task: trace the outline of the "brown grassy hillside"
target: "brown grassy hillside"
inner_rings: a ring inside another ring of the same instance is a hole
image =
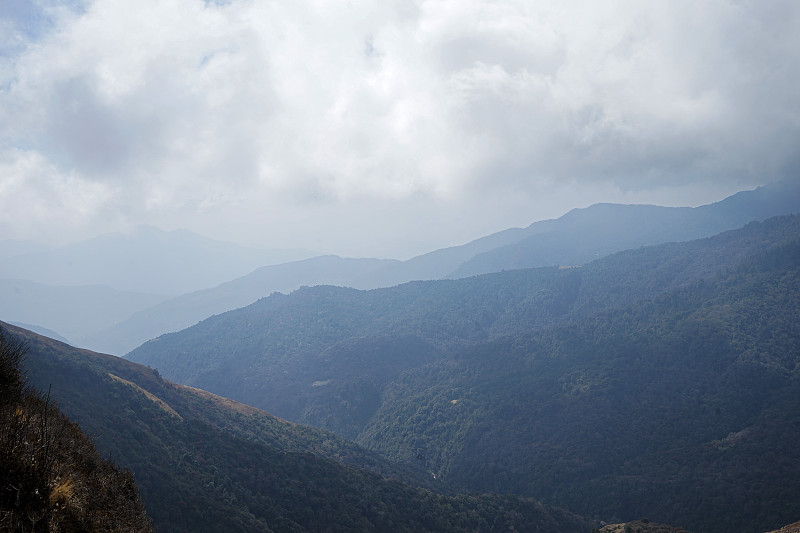
[[[132,475],[100,457],[89,439],[50,400],[49,396],[28,388],[20,367],[25,351],[24,345],[9,336],[0,327],[0,532],[152,532],[152,526],[141,502]]]

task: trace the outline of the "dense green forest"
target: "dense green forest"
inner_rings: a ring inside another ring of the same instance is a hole
[[[796,453],[800,419],[800,218],[780,217],[706,239],[627,251],[575,268],[541,268],[366,291],[327,286],[304,288],[289,295],[275,294],[248,307],[211,318],[190,329],[153,340],[130,355],[159,369],[80,349],[4,324],[11,346],[27,346],[26,367],[31,384],[50,395],[20,392],[3,410],[7,420],[17,420],[20,401],[34,407],[26,421],[59,420],[57,435],[90,434],[103,455],[131,471],[133,478],[91,452],[82,453],[105,478],[129,488],[113,496],[129,498],[124,514],[138,510],[133,479],[157,531],[588,531],[600,523],[647,518],[704,532],[737,531],[759,533],[796,520],[796,502],[800,500],[800,456]],[[88,519],[88,514],[65,514],[64,496],[30,501],[40,526]],[[303,426],[187,385],[203,387],[324,429]],[[2,506],[17,505],[10,488],[19,481],[5,481]],[[40,485],[62,495],[63,473]],[[159,372],[186,382],[183,386],[166,380]],[[78,426],[55,411],[53,400]]]
[[[129,361],[74,348],[8,325],[7,329],[29,346],[27,365],[32,383],[51,387],[52,397],[96,440],[98,449],[132,471],[157,532],[352,531],[478,531],[583,532],[592,526],[587,520],[529,499],[510,496],[452,494],[428,489],[435,487],[430,477],[421,474],[418,466],[401,467],[331,433],[292,424],[245,405],[163,380],[155,371]]]
[[[792,216],[772,219],[706,239],[627,251],[575,268],[518,270],[460,280],[411,283],[388,289],[361,291],[332,287],[305,288],[287,296],[277,294],[242,309],[211,318],[182,332],[161,337],[130,353],[131,358],[157,367],[167,376],[266,408],[286,418],[334,430],[411,467],[422,466],[438,480],[467,490],[522,494],[596,519],[623,520],[646,516],[699,531],[761,531],[795,520],[794,502],[800,501],[800,462],[795,451],[800,422],[797,367],[800,344],[797,267],[800,218]]]
[[[356,438],[379,408],[385,388],[403,373],[465,349],[506,336],[539,330],[591,316],[603,310],[632,304],[703,278],[776,244],[800,235],[800,218],[780,217],[707,239],[629,250],[574,269],[547,268],[512,271],[459,280],[410,283],[391,288],[366,291],[325,286],[300,289],[289,295],[275,294],[244,308],[215,316],[181,332],[162,336],[129,353],[127,358],[157,368],[168,379],[207,390],[268,411],[289,420],[331,430],[349,438]]]
[[[647,516],[700,531],[761,531],[793,520],[800,497],[800,460],[796,446],[800,421],[800,241],[758,255],[735,268],[648,301],[541,332],[512,336],[466,351],[405,375],[388,388],[381,409],[358,440],[386,455],[411,462],[422,460],[438,477],[471,490],[507,491],[539,498],[589,516],[608,519]]]
[[[130,473],[101,458],[89,438],[54,405],[49,396],[28,387],[23,365],[27,350],[25,344],[0,328],[0,531],[12,533],[65,532],[130,532],[145,533],[153,530]]]

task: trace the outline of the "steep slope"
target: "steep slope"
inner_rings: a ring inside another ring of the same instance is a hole
[[[589,516],[622,519],[644,516],[703,532],[762,532],[794,519],[800,495],[800,460],[796,446],[800,427],[800,232],[787,242],[780,243],[738,265],[654,299],[544,331],[514,335],[441,360],[402,376],[385,391],[381,408],[358,440],[386,455],[414,463],[422,462],[440,477],[471,490],[505,491],[535,497]]]
[[[131,475],[100,457],[89,439],[53,405],[49,398],[27,387],[21,365],[25,352],[24,345],[0,329],[0,530],[7,532],[140,532],[153,531]]]
[[[158,532],[202,531],[503,531],[582,532],[590,526],[585,520],[527,499],[490,496],[445,496],[388,478],[418,480],[414,468],[400,468],[332,434],[284,422],[262,411],[198,390],[165,382],[155,371],[121,359],[74,348],[11,326],[7,328],[29,345],[28,369],[33,382],[50,387],[52,396],[88,433],[96,435],[98,448],[132,470]]]
[[[129,359],[158,368],[166,377],[268,410],[287,419],[333,430],[354,438],[380,405],[384,387],[402,373],[468,347],[514,333],[535,330],[590,315],[605,308],[627,305],[708,275],[776,242],[794,238],[800,231],[800,218],[782,217],[703,240],[671,244],[621,253],[576,269],[549,268],[513,271],[460,280],[417,282],[391,288],[366,291],[334,287],[305,288],[288,295],[275,294],[245,308],[212,317],[184,331],[160,337],[130,352]]]

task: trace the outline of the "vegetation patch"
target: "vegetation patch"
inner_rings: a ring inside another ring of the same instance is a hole
[[[107,375],[114,380],[124,384],[132,388],[146,397],[166,412],[179,419],[182,419],[181,415],[177,412],[165,402],[153,394],[132,382],[124,379],[111,373]]]

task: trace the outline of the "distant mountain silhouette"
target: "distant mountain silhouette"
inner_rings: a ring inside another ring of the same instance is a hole
[[[404,261],[364,259],[346,259],[329,256],[267,267],[220,286],[168,300],[151,309],[144,310],[115,326],[86,339],[86,346],[120,355],[161,334],[186,328],[206,317],[244,306],[274,292],[287,293],[302,286],[325,284],[365,289],[387,287],[414,280],[455,279],[485,273],[540,266],[579,265],[618,251],[672,241],[684,241],[709,236],[772,216],[800,212],[800,187],[790,183],[779,183],[736,194],[720,202],[696,208],[676,208],[642,205],[598,204],[584,209],[575,209],[558,219],[535,222],[526,228],[511,228],[462,245],[441,249]]]
[[[99,285],[83,286],[51,286],[20,279],[0,279],[0,318],[7,321],[33,325],[55,331],[69,341],[80,344],[86,336],[102,331],[127,318],[135,312],[152,306],[164,300],[163,296],[157,295],[118,291],[106,286]]]
[[[645,205],[598,204],[582,209],[575,209],[555,221],[536,223],[516,233],[517,241],[476,255],[455,268],[447,277],[454,278],[505,270],[555,265],[579,265],[614,252],[642,246],[707,237],[723,231],[740,227],[748,222],[764,220],[769,217],[800,212],[800,182],[784,182],[761,187],[751,191],[743,191],[718,202],[694,208],[671,208]]]
[[[395,261],[371,259],[346,259],[335,256],[320,256],[309,259],[259,268],[249,274],[213,288],[186,294],[165,301],[150,308],[138,311],[125,321],[87,337],[84,344],[98,351],[123,355],[140,344],[165,332],[178,331],[214,314],[249,305],[254,299],[276,292],[290,292],[302,285],[334,284],[348,285]]]
[[[46,328],[35,325],[22,323],[18,322],[8,322],[8,324],[24,329],[28,330],[39,335],[47,337],[60,342],[69,343],[68,339],[67,339],[56,332]]]
[[[522,494],[593,517],[647,516],[702,532],[761,531],[794,520],[800,490],[797,448],[800,387],[800,216],[783,216],[689,242],[663,244],[619,252],[575,268],[548,267],[514,270],[454,280],[423,281],[367,291],[331,286],[307,287],[287,295],[274,294],[246,307],[209,318],[186,330],[156,338],[128,354],[129,359],[153,366],[169,378],[264,408],[284,418],[334,431],[398,461],[422,465],[433,474],[471,491]]]
[[[42,244],[30,241],[24,241],[11,239],[8,239],[0,241],[0,260],[20,255],[31,253],[42,252],[46,251],[51,248]]]
[[[363,289],[387,287],[414,280],[455,279],[485,273],[541,266],[578,265],[618,251],[672,241],[684,241],[711,235],[771,216],[800,212],[800,184],[786,181],[738,193],[717,203],[695,208],[640,205],[600,204],[573,210],[557,219],[536,222],[525,228],[511,228],[462,245],[437,250],[405,261],[343,258],[332,256],[307,257],[307,251],[261,251],[208,239],[186,231],[165,232],[145,225],[128,234],[109,234],[61,248],[22,253],[30,243],[9,243],[9,258],[0,254],[0,277],[29,280],[52,286],[105,284],[119,291],[164,295],[172,298],[131,306],[128,295],[100,306],[107,311],[107,317],[76,324],[82,317],[61,304],[32,314],[29,307],[12,307],[13,298],[0,307],[0,318],[53,329],[80,346],[121,355],[159,335],[189,327],[203,318],[241,307],[275,292],[288,293],[300,287],[327,284]],[[75,302],[93,300],[94,295],[76,297]]]
[[[0,278],[28,280],[43,284],[59,286],[106,285],[117,290],[173,296],[214,286],[247,273],[263,265],[277,263],[309,256],[308,252],[293,250],[274,251],[254,249],[206,238],[185,230],[163,231],[152,226],[139,226],[129,233],[110,233],[63,247],[14,255],[0,260]]]

